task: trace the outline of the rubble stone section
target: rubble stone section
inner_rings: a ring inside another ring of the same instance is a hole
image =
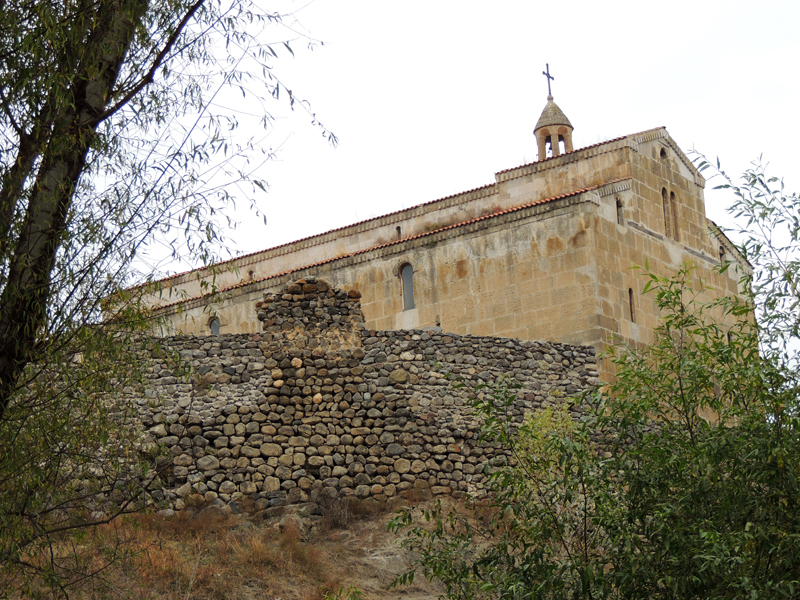
[[[520,421],[526,412],[563,401],[599,383],[593,347],[447,334],[437,330],[379,331],[364,329],[358,293],[331,289],[326,282],[309,278],[289,285],[283,294],[269,294],[257,305],[258,317],[264,324],[263,334],[164,338],[163,349],[177,352],[192,371],[189,379],[181,378],[165,355],[148,357],[146,394],[135,399],[148,443],[162,445],[170,459],[163,499],[174,510],[214,503],[244,510],[258,510],[282,503],[295,503],[346,496],[380,500],[413,493],[457,496],[480,495],[487,468],[504,459],[508,450],[478,441],[479,424],[468,401],[482,391],[478,386],[507,376],[521,385],[511,418]],[[582,408],[573,406],[577,418]]]
[[[299,280],[287,286],[282,294],[267,294],[264,300],[256,303],[257,319],[263,323],[264,330],[273,341],[287,343],[299,348],[320,348],[327,350],[355,347],[360,345],[360,329],[358,325],[364,322],[360,304],[361,293],[355,290],[347,291],[332,289],[326,281],[313,278]]]

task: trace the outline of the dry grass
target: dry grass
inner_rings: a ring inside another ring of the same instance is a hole
[[[191,598],[229,598],[233,600],[255,597],[286,596],[279,582],[293,581],[301,597],[315,598],[313,593],[328,582],[325,574],[327,570],[319,550],[312,544],[302,542],[298,530],[291,525],[280,531],[275,528],[257,527],[239,518],[211,516],[191,519],[173,519],[156,525],[153,519],[143,528],[152,536],[146,541],[151,543],[142,553],[135,568],[140,581],[164,600]]]
[[[364,598],[436,598],[432,596],[387,592],[384,587],[406,559],[396,557],[401,552],[385,529],[390,512],[398,508],[397,503],[362,502],[354,499],[327,503],[314,537],[305,542],[291,518],[280,524],[280,515],[269,521],[254,521],[245,517],[204,511],[193,517],[187,515],[168,518],[149,515],[130,517],[90,530],[77,545],[62,547],[67,554],[79,549],[82,565],[100,571],[99,577],[73,582],[69,589],[69,598],[92,600],[200,600],[213,599],[242,600],[325,600],[325,593],[333,594],[352,585],[371,590]],[[31,587],[22,593],[24,582],[18,579],[8,583],[11,599],[38,597],[44,599],[64,597],[42,588]]]
[[[70,598],[159,600],[216,599],[244,600],[280,597],[307,600],[322,597],[317,593],[322,586],[332,587],[339,582],[330,578],[321,552],[312,544],[302,542],[296,527],[289,526],[280,531],[275,527],[256,526],[242,518],[201,513],[198,517],[178,517],[166,520],[153,515],[140,516],[97,528],[82,540],[81,557],[83,564],[100,570],[99,576],[83,582],[75,581],[69,589]],[[124,537],[125,553],[113,567],[109,567],[109,548],[118,546]],[[31,587],[15,597],[60,597],[41,588]],[[20,591],[26,584],[18,579],[11,585]],[[293,590],[282,589],[287,581],[292,581]]]

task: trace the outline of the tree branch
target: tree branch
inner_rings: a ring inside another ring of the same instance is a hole
[[[99,123],[110,116],[114,114],[127,104],[146,86],[153,82],[155,74],[174,45],[183,30],[199,8],[204,4],[206,0],[197,0],[186,13],[161,50],[155,58],[151,67],[143,78],[119,101],[96,118],[96,123]]]

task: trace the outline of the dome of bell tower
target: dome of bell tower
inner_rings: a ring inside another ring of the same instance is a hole
[[[572,128],[572,124],[560,108],[555,103],[552,95],[547,95],[547,103],[535,127],[534,131],[541,129],[543,127],[557,125],[564,125]]]

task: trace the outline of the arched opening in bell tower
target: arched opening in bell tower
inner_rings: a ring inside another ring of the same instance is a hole
[[[538,160],[555,157],[573,151],[572,138],[573,127],[568,119],[561,110],[554,102],[552,95],[549,95],[547,103],[534,129],[534,134],[537,140],[538,152]]]

